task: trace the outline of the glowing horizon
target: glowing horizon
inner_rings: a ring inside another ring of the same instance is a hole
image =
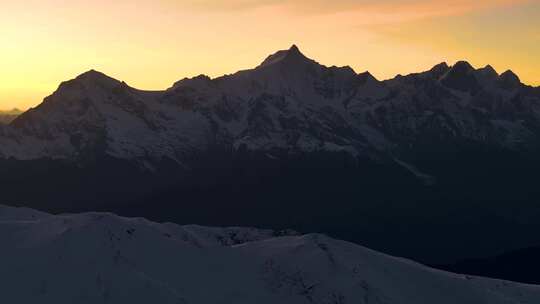
[[[336,0],[331,3],[321,0],[169,0],[97,1],[27,0],[24,5],[14,1],[4,4],[0,16],[0,109],[27,108],[37,105],[63,82],[93,68],[140,89],[164,90],[181,78],[204,74],[215,77],[254,67],[272,53],[295,44],[309,57],[325,65],[351,66],[356,72],[370,71],[378,79],[389,79],[398,74],[407,74],[426,70],[443,61],[451,64],[459,60],[468,60],[475,68],[491,64],[500,74],[510,68],[527,84],[540,86],[540,2],[531,0],[481,0],[473,2],[462,0],[439,1],[435,0]]]

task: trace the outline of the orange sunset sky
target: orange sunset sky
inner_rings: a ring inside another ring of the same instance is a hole
[[[491,64],[500,72],[512,68],[526,84],[540,85],[540,0],[378,0],[212,0],[96,0],[92,1],[74,0],[0,0],[0,109],[25,108],[37,105],[46,96],[52,93],[60,83],[90,69],[96,69],[140,89],[165,89],[181,78],[204,74],[216,76],[256,66],[270,53],[297,44],[307,56],[327,65],[350,65],[358,72],[368,70],[380,79],[427,69],[443,60],[451,64],[463,58],[477,67]]]

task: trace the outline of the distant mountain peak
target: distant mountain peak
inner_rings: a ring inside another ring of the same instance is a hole
[[[511,70],[507,70],[500,75],[501,79],[506,79],[511,80],[516,82],[520,82],[520,78]]]
[[[512,71],[508,70],[506,71],[500,75],[499,80],[499,85],[501,88],[508,89],[513,89],[520,86],[521,85],[521,81],[519,77]]]
[[[469,72],[474,70],[474,67],[468,62],[463,60],[455,63],[455,65],[451,69],[459,72]]]
[[[294,44],[289,48],[289,52],[294,52],[299,53],[301,54],[300,50],[296,44]]]
[[[497,80],[499,76],[499,75],[495,69],[490,65],[486,65],[486,66],[477,70],[476,71],[477,78],[481,81],[485,83],[492,83],[492,82]]]
[[[107,94],[118,88],[124,87],[128,87],[126,83],[113,78],[101,72],[91,69],[70,80],[61,83],[57,90],[51,95],[45,98],[43,102],[34,109],[34,112],[43,107],[50,109],[53,108],[65,109],[70,106],[76,105],[81,108],[85,108],[91,103],[102,103],[106,101],[103,97],[103,93]],[[19,117],[22,119],[28,119],[24,114]]]
[[[466,61],[458,61],[455,65],[450,68],[441,78],[441,83],[447,87],[457,90],[461,91],[474,93],[478,90],[479,84],[477,79],[474,74],[475,69],[471,64]]]
[[[450,68],[448,64],[446,63],[448,62],[442,62],[434,66],[431,70],[435,70],[446,69]]]
[[[272,66],[278,64],[295,65],[312,64],[316,62],[306,57],[300,50],[297,45],[292,45],[289,49],[285,50],[281,50],[267,57],[258,67],[261,68]]]
[[[433,67],[429,70],[429,74],[434,78],[437,79],[439,78],[446,73],[447,73],[450,68],[448,64],[445,62],[441,62]]]
[[[81,74],[75,78],[75,81],[80,81],[86,83],[97,83],[111,85],[117,85],[121,83],[123,83],[101,72],[92,69],[82,74]]]
[[[79,78],[94,78],[109,77],[103,73],[93,69],[92,69],[83,73],[76,77]]]
[[[362,83],[373,82],[378,82],[378,80],[368,71],[364,71],[366,72],[360,73],[358,74],[358,78],[360,79]]]
[[[494,68],[490,65],[489,64],[487,65],[483,68],[479,70],[483,70],[488,72],[493,73],[494,73],[498,75],[498,74]]]

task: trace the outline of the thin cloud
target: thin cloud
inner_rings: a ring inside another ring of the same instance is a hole
[[[184,7],[207,12],[262,9],[260,8],[278,8],[286,12],[297,15],[322,15],[343,13],[348,14],[358,13],[362,16],[373,13],[376,20],[402,20],[431,17],[459,15],[480,10],[509,6],[522,5],[533,0],[478,0],[474,1],[466,0],[351,0],[249,0],[188,0],[176,1],[166,0]]]

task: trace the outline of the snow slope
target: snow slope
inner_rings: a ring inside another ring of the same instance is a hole
[[[316,234],[296,235],[292,232],[276,232],[246,228],[214,228],[153,223],[141,218],[125,218],[105,213],[51,215],[29,209],[20,209],[0,206],[0,269],[0,294],[4,303],[280,303],[365,303],[388,304],[457,303],[461,304],[540,303],[540,287],[448,273],[432,269],[410,261],[385,255],[356,245]]]

